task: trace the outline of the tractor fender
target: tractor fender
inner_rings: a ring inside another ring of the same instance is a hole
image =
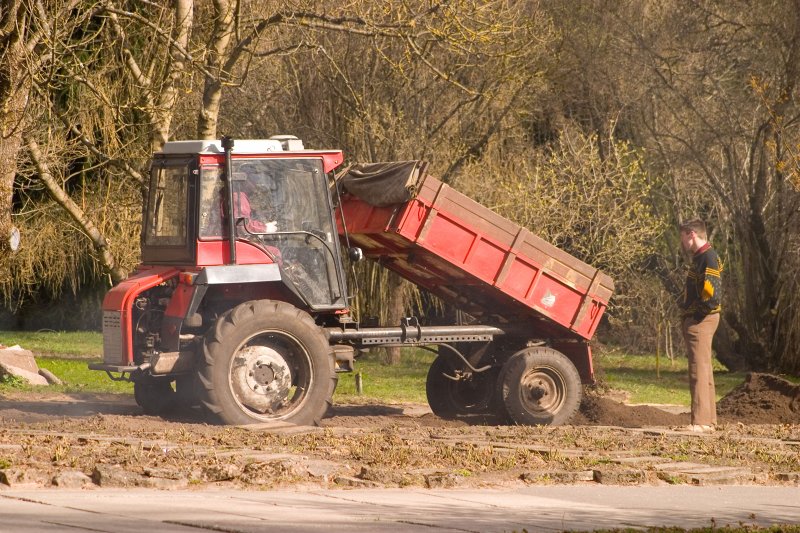
[[[160,335],[161,340],[160,351],[179,351],[181,331],[185,325],[190,325],[207,290],[207,285],[190,284],[181,279],[172,294],[164,313]]]
[[[191,283],[187,283],[182,279],[173,293],[164,315],[161,333],[161,351],[180,351],[180,336],[183,329],[187,326],[194,325],[195,315],[209,287],[216,285],[243,284],[281,281],[282,279],[278,264],[263,264],[261,265],[233,265],[211,266],[203,268],[193,279]]]

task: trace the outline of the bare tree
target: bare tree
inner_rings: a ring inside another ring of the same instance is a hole
[[[100,258],[100,262],[111,277],[112,282],[117,283],[127,278],[127,273],[119,266],[110,249],[107,240],[84,210],[64,191],[63,185],[58,182],[51,172],[49,166],[36,141],[31,138],[26,138],[25,143],[38,172],[38,176],[54,200],[70,215],[86,234],[94,245]]]
[[[193,59],[189,49],[189,43],[194,21],[194,0],[173,0],[172,7],[160,7],[155,14],[155,22],[138,12],[119,10],[112,0],[108,0],[102,12],[108,16],[111,31],[128,74],[139,91],[142,111],[148,115],[151,129],[151,151],[158,151],[170,137],[170,129],[182,79]],[[166,54],[142,54],[143,50],[136,48],[129,35],[132,29],[138,36],[147,29],[161,48],[166,49]]]
[[[79,1],[46,3],[36,0],[15,3],[20,22],[16,32],[26,37],[25,53],[16,54],[17,92],[8,94],[26,102],[21,112],[4,116],[16,120],[15,137],[3,140],[16,151],[11,179],[18,175],[17,204],[25,210],[23,235],[43,225],[43,220],[56,221],[58,215],[35,207],[47,202],[44,191],[70,216],[71,224],[91,244],[87,249],[100,269],[113,283],[124,278],[137,261],[135,228],[141,208],[140,190],[144,180],[141,170],[151,151],[159,149],[168,138],[173,111],[187,62],[191,60],[188,45],[193,13],[193,0],[175,0],[171,7],[144,2],[135,13],[119,10],[111,0],[100,2]],[[55,281],[86,279],[86,267],[80,262],[54,261],[50,269],[39,269],[31,258],[31,250],[23,250],[19,256],[6,261],[15,278],[4,282],[6,298],[48,285],[55,294],[60,289]],[[53,247],[65,246],[64,235],[53,233]],[[131,192],[140,198],[132,209],[128,204]],[[28,168],[19,147],[27,147]],[[30,240],[39,244],[44,234],[40,233]]]
[[[501,2],[441,4],[407,3],[396,11],[387,11],[368,1],[349,5],[346,15],[311,18],[306,16],[288,21],[298,29],[280,37],[283,50],[294,46],[295,53],[283,55],[284,69],[276,74],[281,83],[268,98],[262,98],[265,122],[280,130],[290,128],[316,144],[342,146],[351,160],[429,159],[436,173],[447,182],[456,178],[472,160],[481,160],[492,142],[520,124],[516,108],[542,90],[541,79],[552,34],[546,16],[525,6]],[[363,315],[379,316],[384,323],[397,323],[419,298],[413,286],[374,265],[364,265],[361,270],[357,306]],[[398,361],[399,349],[389,349],[389,363]]]
[[[10,251],[7,238],[11,233],[12,224],[11,220],[13,189],[17,155],[21,145],[21,135],[17,132],[22,126],[25,104],[29,88],[21,67],[26,54],[25,43],[27,24],[25,11],[21,6],[20,0],[6,3],[0,8],[0,110],[0,192],[0,263],[5,263],[4,258]]]
[[[709,2],[676,3],[652,9],[649,18],[631,32],[642,61],[653,75],[651,87],[654,97],[644,116],[648,144],[673,179],[674,220],[698,214],[712,223],[714,241],[726,260],[725,319],[739,337],[734,348],[756,369],[800,369],[800,340],[795,332],[800,319],[796,303],[798,295],[798,222],[800,198],[786,172],[791,150],[796,146],[800,114],[796,93],[800,76],[800,2],[776,0],[768,4],[743,0],[724,4]]]
[[[13,0],[0,5],[0,263],[4,266],[8,259],[9,248],[8,237],[13,226],[11,217],[14,183],[17,167],[17,159],[22,146],[22,134],[26,126],[26,109],[31,88],[30,71],[32,63],[42,58],[39,45],[42,37],[42,26],[36,23],[39,18],[36,1]]]

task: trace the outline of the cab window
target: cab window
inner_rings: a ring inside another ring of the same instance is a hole
[[[187,241],[187,230],[188,226],[187,211],[188,168],[184,165],[179,166],[153,166],[151,176],[149,202],[146,217],[146,223],[145,244],[151,246],[184,246]]]

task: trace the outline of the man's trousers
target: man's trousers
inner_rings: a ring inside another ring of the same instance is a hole
[[[714,380],[712,368],[712,340],[720,320],[720,315],[716,313],[705,316],[700,320],[690,317],[685,318],[682,324],[682,330],[688,352],[691,401],[691,423],[701,425],[713,425],[717,424],[716,409],[716,398]]]

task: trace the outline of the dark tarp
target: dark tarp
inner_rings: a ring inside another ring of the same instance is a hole
[[[352,166],[342,179],[345,190],[371,205],[380,207],[409,201],[415,197],[419,186],[422,182],[427,173],[428,162],[415,160],[411,161],[360,164]]]

